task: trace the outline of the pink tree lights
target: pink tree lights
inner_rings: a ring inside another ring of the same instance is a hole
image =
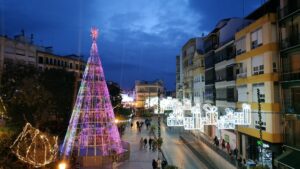
[[[98,54],[97,44],[96,41],[98,37],[98,29],[94,28],[91,29],[92,45],[89,57],[81,83],[75,104],[61,151],[63,156],[69,156],[74,153],[78,156],[106,156],[114,154],[119,154],[123,152],[120,136],[115,122],[115,118],[105,78],[100,58]]]

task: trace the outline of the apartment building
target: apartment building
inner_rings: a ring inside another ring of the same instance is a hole
[[[151,82],[149,81],[136,81],[135,84],[135,106],[137,109],[141,109],[146,108],[145,105],[145,103],[149,100],[146,100],[152,97],[157,97],[159,92],[162,94],[164,94],[164,85],[162,80],[158,80],[156,81]]]
[[[196,51],[196,38],[192,38],[186,42],[182,48],[182,66],[183,84],[182,83],[183,91],[183,98],[187,99],[191,101],[191,105],[194,101],[193,88],[194,81],[193,76],[193,61],[194,55]]]
[[[227,18],[219,21],[214,30],[210,32],[207,36],[204,41],[205,59],[205,97],[204,102],[212,104],[217,106],[219,111],[221,115],[225,113],[225,108],[229,108],[236,109],[236,89],[235,84],[236,74],[235,53],[234,36],[237,31],[250,23],[250,21],[245,19],[237,18]],[[236,147],[236,137],[234,131],[223,130],[219,130],[214,126],[205,126],[205,132],[208,136],[212,137],[216,136],[226,138],[226,141],[230,143],[232,147]]]
[[[203,45],[203,38],[196,38],[196,51],[194,52],[193,61],[193,91],[193,105],[198,104],[202,104],[204,101],[205,78],[204,69],[204,57],[203,52],[204,54]]]
[[[182,59],[181,61],[182,57],[179,55],[177,55],[176,58],[176,98],[180,100],[182,100],[183,96],[183,92],[182,79],[182,73],[181,75],[182,69]]]
[[[246,159],[260,160],[259,154],[260,155],[258,142],[260,138],[259,130],[258,101],[257,89],[260,89],[260,94],[262,118],[262,125],[263,153],[262,151],[264,164],[272,166],[273,158],[279,154],[281,150],[281,145],[283,141],[283,137],[281,121],[279,94],[279,77],[278,73],[279,55],[277,32],[277,17],[276,13],[277,5],[277,1],[268,1],[245,18],[248,19],[253,20],[253,22],[235,34],[235,38],[236,56],[235,60],[238,66],[237,71],[238,71],[236,83],[237,93],[238,96],[236,105],[237,109],[241,109],[241,104],[246,103],[250,104],[252,109],[252,116],[251,125],[247,126],[237,126],[238,135],[237,138],[237,142],[240,155]]]
[[[280,9],[278,14],[278,18],[280,46],[280,64],[281,62],[280,70],[281,102],[281,111],[283,115],[284,131],[284,148],[285,152],[281,156],[276,159],[276,166],[281,169],[296,168],[300,166],[300,160],[299,162],[300,152],[300,31],[300,2],[295,0],[280,0]]]
[[[218,108],[220,115],[224,115],[226,113],[225,110],[226,108],[230,108],[234,110],[236,109],[237,94],[236,85],[236,74],[240,72],[238,72],[238,67],[235,62],[235,58],[236,54],[234,39],[235,39],[235,33],[239,30],[250,24],[251,22],[250,20],[239,18],[230,18],[220,21],[219,25],[223,23],[223,25],[218,32],[219,43],[217,47],[214,52],[214,65],[215,79],[214,83],[215,89],[215,104]],[[215,129],[214,133],[220,138],[222,138],[229,143],[232,148],[236,147],[236,130],[218,130],[217,128],[213,128]]]

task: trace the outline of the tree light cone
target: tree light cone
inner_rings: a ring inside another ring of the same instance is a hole
[[[92,28],[91,32],[92,40],[92,46],[90,52],[90,56],[87,63],[81,84],[73,110],[69,125],[61,151],[63,156],[69,156],[72,154],[78,156],[107,156],[124,152],[121,142],[120,136],[115,122],[115,118],[105,78],[100,58],[98,52],[96,41],[98,36],[98,29]]]

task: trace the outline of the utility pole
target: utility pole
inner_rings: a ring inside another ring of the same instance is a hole
[[[259,123],[258,121],[259,125],[259,130],[260,142],[259,140],[258,144],[260,147],[260,156],[262,164],[263,164],[263,145],[262,130],[262,121],[261,108],[261,104],[260,93],[260,89],[257,89],[258,106],[258,113]]]

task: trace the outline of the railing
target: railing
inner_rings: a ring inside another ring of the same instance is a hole
[[[300,71],[296,71],[298,72],[294,72],[282,73],[281,76],[281,81],[291,81],[300,80]]]
[[[195,140],[198,139],[203,143],[208,146],[208,147],[214,151],[219,155],[230,163],[235,166],[239,169],[245,169],[246,167],[241,163],[236,160],[235,157],[231,156],[219,147],[213,144],[213,140],[211,140],[206,136],[202,134],[198,134],[196,137],[196,135],[191,133],[191,136],[193,136]],[[187,134],[183,137],[185,138],[188,137]]]
[[[287,5],[279,10],[279,18],[282,19],[288,15],[298,10],[300,10],[300,3],[294,3],[296,4],[291,4]]]
[[[247,76],[247,72],[243,72],[245,73],[241,73],[237,74],[237,78],[246,78]]]
[[[289,36],[284,39],[281,40],[280,47],[282,50],[288,48],[292,47],[296,45],[299,45],[300,43],[300,34],[293,34]]]

